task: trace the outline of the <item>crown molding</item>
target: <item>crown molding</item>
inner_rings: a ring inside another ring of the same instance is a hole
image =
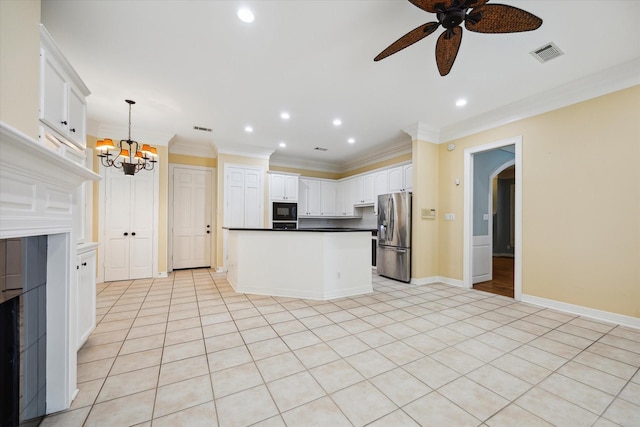
[[[440,131],[440,138],[439,143],[444,143],[490,129],[561,108],[640,84],[640,57],[633,60],[582,78],[561,86],[535,95],[474,117],[465,121],[451,126],[443,127]]]
[[[342,172],[341,168],[337,165],[325,162],[320,162],[299,158],[287,156],[286,158],[281,158],[272,156],[270,160],[270,165],[298,169],[312,170],[317,171],[331,173],[338,173]]]
[[[228,147],[218,146],[218,155],[222,154],[239,156],[252,158],[263,159],[269,160],[275,149],[267,149],[263,147],[252,146],[248,145],[241,145],[239,144],[232,147]]]
[[[426,124],[422,122],[418,122],[412,125],[407,126],[402,129],[403,131],[411,136],[412,140],[417,140],[435,143],[437,144],[440,143],[440,130]]]
[[[171,134],[140,129],[135,130],[134,140],[156,146],[168,146],[171,141],[175,136],[175,134]],[[108,137],[114,140],[126,139],[128,135],[128,127],[104,125],[100,124],[97,128],[96,133],[92,132],[96,137],[101,138]]]
[[[217,152],[216,148],[212,143],[203,145],[199,144],[197,145],[182,141],[176,141],[175,139],[169,143],[169,153],[172,154],[186,155],[189,156],[211,158],[217,158]]]
[[[412,140],[407,141],[403,141],[388,145],[380,149],[361,155],[355,160],[344,162],[339,165],[339,172],[345,172],[364,167],[379,162],[391,159],[412,152]]]

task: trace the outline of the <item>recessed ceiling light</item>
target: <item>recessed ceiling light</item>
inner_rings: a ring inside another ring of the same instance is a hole
[[[467,104],[467,100],[465,99],[458,99],[456,102],[456,106],[461,107],[466,105]]]
[[[290,114],[287,112],[282,112],[280,115],[281,118],[285,120],[288,120],[290,118]]]
[[[255,19],[254,15],[251,10],[250,10],[246,8],[242,8],[238,10],[237,15],[240,20],[246,23],[252,23]]]
[[[248,133],[252,133],[253,132],[253,128],[251,126],[247,126],[243,129]]]
[[[349,138],[348,141],[349,144],[353,144],[355,143],[355,139],[353,138]]]
[[[286,147],[286,143],[284,142],[280,142],[279,145],[281,148],[285,148]]]
[[[336,126],[340,126],[342,123],[342,121],[338,118],[337,118],[333,120],[333,125]]]

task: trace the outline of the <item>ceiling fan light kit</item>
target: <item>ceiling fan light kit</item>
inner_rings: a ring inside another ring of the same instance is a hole
[[[435,54],[437,66],[441,76],[448,75],[458,54],[462,38],[462,22],[468,31],[480,33],[508,33],[532,31],[540,27],[543,21],[538,17],[526,11],[512,6],[499,4],[487,4],[489,0],[408,0],[413,4],[424,11],[436,14],[437,22],[430,22],[414,29],[394,42],[373,59],[379,61],[407,47],[428,36],[441,26],[446,30],[438,38]]]

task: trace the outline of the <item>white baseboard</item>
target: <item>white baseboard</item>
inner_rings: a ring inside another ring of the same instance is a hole
[[[223,267],[217,267],[216,270],[217,273],[225,273],[227,272],[227,268]]]
[[[166,271],[164,272],[158,272],[158,276],[156,277],[161,278],[166,278],[168,277],[168,273]]]
[[[521,302],[553,309],[602,321],[640,329],[640,318],[604,311],[548,299],[529,295],[522,294]]]
[[[414,285],[425,285],[438,283],[442,283],[454,286],[466,288],[463,281],[461,280],[454,279],[441,276],[429,276],[431,277],[419,278],[412,278],[410,283]]]

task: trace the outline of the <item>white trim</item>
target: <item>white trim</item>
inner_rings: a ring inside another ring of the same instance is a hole
[[[175,134],[164,133],[155,131],[150,131],[138,128],[134,128],[132,135],[132,139],[141,143],[145,143],[156,146],[166,146],[168,147]],[[124,126],[118,126],[99,124],[96,137],[109,137],[113,139],[115,143],[122,139],[126,139],[128,135],[128,127]]]
[[[167,267],[167,271],[172,273],[173,269],[173,230],[174,220],[173,216],[174,196],[174,176],[175,168],[188,169],[198,171],[211,172],[210,189],[212,193],[211,198],[212,202],[210,207],[211,209],[209,221],[212,233],[210,241],[210,266],[215,265],[215,261],[214,257],[215,251],[215,246],[217,242],[215,231],[216,229],[215,216],[217,200],[213,197],[215,193],[216,168],[201,166],[187,165],[175,163],[169,163],[168,190],[168,211],[167,215],[168,221]],[[167,277],[167,272],[159,272],[158,277]],[[164,273],[164,276],[160,275]]]
[[[440,130],[432,127],[422,122],[419,122],[413,125],[404,127],[402,130],[411,136],[412,140],[417,140],[429,142],[438,144],[440,141]]]
[[[157,277],[160,278],[166,278],[168,277],[168,273],[166,272],[159,272]]]
[[[440,283],[458,287],[466,288],[464,281],[450,278],[442,276],[429,276],[431,277],[419,278],[412,278],[410,284],[419,286],[423,285],[427,285]]]
[[[223,154],[228,155],[232,155],[244,157],[261,159],[265,160],[269,160],[271,156],[275,150],[271,149],[267,149],[262,147],[253,147],[249,146],[243,147],[238,146],[233,149],[221,148],[220,146],[218,149],[218,155]]]
[[[640,329],[640,318],[605,311],[577,305],[562,302],[530,295],[523,294],[521,300],[521,302],[569,313],[602,321]]]
[[[472,218],[473,208],[472,204],[473,192],[473,155],[481,152],[503,147],[509,145],[515,145],[515,164],[516,168],[515,179],[516,190],[515,211],[515,239],[514,262],[514,300],[520,300],[522,296],[522,176],[522,135],[479,146],[467,148],[464,152],[464,191],[463,248],[463,282],[465,288],[472,288],[472,271],[471,266],[472,258],[471,254],[472,246]]]
[[[193,156],[197,157],[212,158],[217,158],[217,151],[212,141],[209,143],[195,145],[182,141],[178,141],[172,140],[169,146],[169,153],[171,154]]]

